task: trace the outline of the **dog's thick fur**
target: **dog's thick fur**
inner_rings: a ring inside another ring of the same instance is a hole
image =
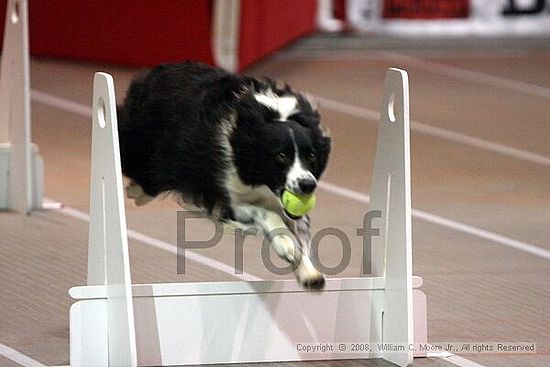
[[[280,87],[268,79],[262,80],[231,74],[220,69],[192,62],[161,65],[134,80],[129,89],[124,103],[118,108],[121,155],[123,173],[131,180],[126,193],[140,206],[163,192],[174,192],[187,202],[191,202],[218,220],[255,228],[268,237],[278,254],[295,266],[295,274],[302,285],[318,289],[324,285],[324,277],[313,266],[309,257],[309,216],[294,219],[284,212],[280,199],[284,189],[299,194],[311,194],[327,164],[330,150],[330,139],[320,126],[318,112],[307,98],[286,86]],[[281,234],[281,230],[287,230],[288,235]]]

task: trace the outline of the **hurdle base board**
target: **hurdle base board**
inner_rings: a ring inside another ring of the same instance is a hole
[[[322,292],[303,290],[295,280],[262,281],[136,284],[132,286],[138,365],[142,366],[269,362],[283,361],[384,358],[384,355],[376,355],[365,352],[304,353],[297,350],[297,344],[382,342],[381,336],[372,334],[372,325],[382,323],[381,315],[374,311],[384,303],[385,277],[364,277],[360,278],[329,278]],[[72,287],[69,294],[78,301],[72,305],[70,312],[70,349],[71,366],[108,366],[108,337],[107,307],[108,285]],[[415,288],[413,292],[421,303],[414,309],[425,313],[425,297],[420,289]],[[426,324],[417,323],[416,343],[425,341]],[[413,277],[413,287],[420,287],[422,283],[421,277]],[[419,315],[418,320],[425,322],[425,315]],[[390,341],[394,343],[408,343],[408,341]]]
[[[39,153],[38,147],[33,143],[31,146],[31,164],[32,184],[31,205],[31,209],[35,210],[43,208],[43,176],[44,168],[43,161]],[[9,210],[11,207],[9,201],[9,193],[10,181],[9,177],[10,167],[11,143],[0,143],[0,210]]]

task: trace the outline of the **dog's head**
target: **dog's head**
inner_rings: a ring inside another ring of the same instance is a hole
[[[261,82],[253,80],[245,93],[241,94],[236,108],[237,116],[236,126],[232,139],[234,158],[241,180],[248,185],[267,185],[273,193],[280,197],[285,189],[297,194],[310,194],[315,190],[318,181],[326,167],[330,151],[331,140],[326,131],[320,126],[320,116],[316,108],[307,97],[292,90],[287,86],[278,89],[272,81]]]

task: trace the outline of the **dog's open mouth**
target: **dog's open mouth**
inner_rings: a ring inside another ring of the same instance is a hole
[[[301,218],[303,216],[296,216],[290,213],[285,209],[283,209],[285,215],[289,218],[293,220],[296,220]]]

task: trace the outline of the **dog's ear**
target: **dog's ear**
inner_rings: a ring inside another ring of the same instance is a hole
[[[315,128],[320,126],[320,115],[316,101],[310,95],[306,94],[295,94],[298,102],[298,112],[290,117],[292,119],[297,122],[301,125],[307,128]]]
[[[321,135],[326,141],[330,146],[331,143],[331,136],[330,129],[327,128],[323,126],[322,126],[319,122],[318,127],[321,132]]]
[[[320,114],[315,110],[307,110],[301,109],[299,112],[292,115],[288,118],[296,122],[302,126],[311,129],[317,129],[320,125]]]
[[[314,142],[314,146],[318,156],[318,166],[317,164],[315,175],[319,178],[326,168],[328,161],[332,145],[332,140],[330,136],[322,134]]]
[[[301,125],[307,128],[316,129],[320,132],[321,139],[318,143],[327,149],[327,154],[330,152],[331,140],[329,129],[322,126],[320,122],[321,118],[316,100],[310,94],[301,94],[298,99],[301,110],[301,112],[291,117]]]
[[[233,93],[237,100],[240,101],[247,97],[251,95],[253,91],[253,86],[249,84],[241,84],[238,89],[236,89]]]
[[[252,77],[246,76],[240,76],[240,90],[242,95],[248,95],[253,94],[262,90],[267,90],[273,82],[271,79],[266,78],[262,81],[259,80]]]
[[[317,143],[317,151],[321,153],[322,154],[326,154],[327,156],[330,152],[332,143],[332,140],[330,136],[323,134],[320,138]]]

